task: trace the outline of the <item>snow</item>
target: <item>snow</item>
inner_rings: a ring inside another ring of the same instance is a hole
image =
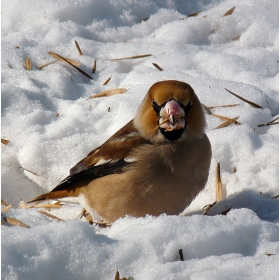
[[[2,2],[2,138],[9,140],[10,144],[2,145],[2,198],[14,207],[3,215],[13,217],[27,224],[30,228],[2,226],[2,279],[113,279],[118,269],[121,276],[136,279],[278,279],[279,222],[278,185],[279,170],[278,125],[257,126],[277,118],[279,81],[279,1],[251,0],[246,1],[222,0],[211,1],[125,0],[106,1],[96,0],[27,1],[11,0]],[[233,118],[239,116],[240,125],[233,124],[221,129],[213,129],[223,122],[215,116],[206,115],[207,123],[206,132],[212,145],[213,156],[207,185],[181,216],[168,216],[137,218],[127,217],[117,220],[109,229],[92,226],[78,218],[82,207],[71,204],[49,212],[67,221],[59,222],[43,215],[36,209],[22,209],[18,206],[21,199],[25,201],[52,189],[68,174],[70,168],[130,120],[150,86],[157,81],[169,79],[182,80],[192,86],[203,104],[211,106],[239,103],[234,107],[220,107],[212,109],[212,113]],[[210,210],[207,216],[201,214],[204,206],[215,202],[216,161],[221,163],[221,175],[224,199]],[[38,65],[52,61],[49,51],[80,62],[80,68],[94,78],[89,79],[66,63],[58,62],[39,69]],[[127,88],[127,93],[88,100],[91,95],[114,88]],[[257,109],[228,93],[225,88],[263,107]],[[138,59],[117,61],[109,60],[149,53],[153,56]],[[28,72],[23,66],[26,56],[32,60],[33,70]],[[91,73],[94,60],[98,61],[96,73]],[[84,54],[80,56],[75,46],[76,40]],[[223,16],[231,7],[236,7],[231,15]],[[180,261],[178,252],[182,249],[185,261]],[[151,63],[157,63],[164,71],[157,70]],[[231,207],[227,215],[218,215]],[[186,16],[199,11],[196,17]],[[102,84],[110,77],[108,85]]]

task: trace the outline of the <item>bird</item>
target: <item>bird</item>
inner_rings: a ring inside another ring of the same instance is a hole
[[[206,123],[202,106],[192,87],[187,83],[175,80],[166,80],[157,82],[151,86],[137,110],[134,118],[125,125],[101,145],[93,150],[83,159],[70,169],[70,175],[63,180],[51,191],[31,199],[28,203],[52,199],[57,200],[72,197],[77,197],[80,205],[86,209],[95,221],[102,221],[106,223],[112,223],[126,215],[134,217],[157,216],[162,214],[171,215],[179,215],[188,207],[193,200],[204,188],[207,182],[212,154],[210,141],[204,131]]]

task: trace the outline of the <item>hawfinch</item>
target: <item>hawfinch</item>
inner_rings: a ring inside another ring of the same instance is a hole
[[[205,186],[208,177],[211,155],[211,145],[204,131],[205,121],[203,110],[200,102],[191,86],[183,82],[172,80],[155,83],[149,90],[139,107],[134,118],[118,131],[104,143],[91,152],[70,170],[70,175],[50,192],[34,198],[30,202],[52,199],[60,199],[68,197],[78,197],[79,203],[90,213],[94,220],[112,223],[117,219],[126,215],[141,217],[147,214],[157,216],[163,213],[170,215],[180,214],[192,201],[195,197]]]

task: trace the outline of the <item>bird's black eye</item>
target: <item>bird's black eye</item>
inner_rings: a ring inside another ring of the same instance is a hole
[[[186,118],[188,114],[191,109],[193,104],[192,100],[191,99],[187,105],[183,107],[185,112],[185,116]]]
[[[160,109],[161,111],[162,106],[158,105],[154,100],[154,98],[152,102],[152,107],[155,112],[156,112],[157,116],[161,115],[160,114]]]

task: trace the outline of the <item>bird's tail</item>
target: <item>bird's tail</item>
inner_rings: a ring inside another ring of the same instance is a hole
[[[79,191],[75,190],[58,190],[56,191],[52,191],[48,193],[43,194],[33,198],[26,203],[29,203],[36,202],[53,199],[55,200],[57,199],[61,199],[67,197],[76,197],[79,195]]]

